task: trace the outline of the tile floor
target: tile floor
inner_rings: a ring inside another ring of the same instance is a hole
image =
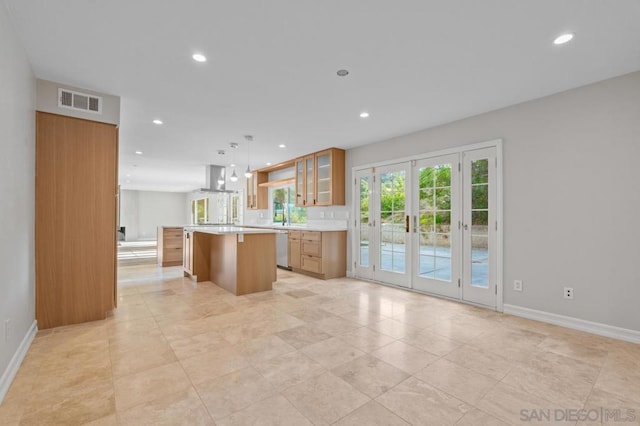
[[[181,277],[180,269],[137,266],[120,269],[119,308],[105,321],[41,331],[36,338],[0,410],[0,425],[90,424],[95,425],[399,425],[492,425],[521,424],[528,416],[530,424],[550,424],[566,410],[588,409],[592,422],[556,421],[560,424],[600,424],[601,407],[617,417],[608,417],[608,424],[640,424],[640,345],[604,338],[405,291],[349,279],[321,281],[281,270],[273,292],[236,297],[210,283],[195,284]],[[551,420],[536,421],[546,413],[535,409],[550,410]],[[635,421],[623,422],[631,413],[635,409]]]

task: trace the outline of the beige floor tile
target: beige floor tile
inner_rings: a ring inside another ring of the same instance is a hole
[[[640,401],[632,401],[614,394],[604,391],[598,389],[594,389],[589,396],[584,407],[586,411],[584,421],[579,421],[578,425],[592,426],[604,424],[611,425],[619,425],[623,424],[630,425],[640,425]]]
[[[119,420],[119,424],[124,426],[153,425],[196,425],[200,426],[209,425],[216,425],[210,416],[195,390],[191,387],[173,394],[167,395],[146,403],[139,405],[118,413]]]
[[[607,357],[608,351],[571,339],[554,336],[547,336],[538,346],[539,349],[551,352],[584,362],[594,365],[599,367],[603,365]]]
[[[385,319],[385,320],[375,323],[367,325],[369,328],[380,333],[387,335],[396,339],[401,339],[407,336],[411,332],[417,332],[421,329],[418,328],[393,319]]]
[[[144,351],[145,348],[164,344],[168,343],[167,341],[159,328],[150,329],[143,333],[120,334],[109,338],[109,347],[111,353],[123,353],[131,351]]]
[[[535,410],[553,410],[557,408],[562,408],[558,402],[554,402],[528,393],[504,383],[499,383],[493,389],[489,390],[476,406],[483,411],[492,415],[510,424],[521,424],[523,417],[523,410],[525,410],[525,418],[531,418],[531,413]],[[565,422],[558,422],[558,424],[568,424]]]
[[[249,425],[272,426],[312,426],[312,423],[301,414],[287,399],[280,395],[277,395],[256,403],[247,408],[216,422],[217,426],[244,426]]]
[[[254,364],[254,367],[279,390],[284,389],[299,383],[311,377],[321,374],[325,370],[320,364],[297,351]]]
[[[444,358],[455,363],[478,373],[486,375],[500,381],[506,376],[513,366],[513,363],[500,355],[482,350],[468,345],[464,345],[449,353]]]
[[[406,421],[413,425],[453,424],[463,417],[472,407],[446,393],[441,391],[414,377],[411,377],[377,398],[376,401]]]
[[[371,352],[395,341],[395,339],[391,337],[374,331],[366,327],[362,327],[353,331],[337,336],[339,338],[365,352]]]
[[[521,366],[515,366],[501,382],[519,389],[525,393],[553,401],[561,408],[578,408],[582,407],[593,386],[593,384],[579,377],[561,376],[551,372],[547,374],[541,374],[539,371],[529,367]]]
[[[290,345],[298,349],[299,349],[314,343],[331,338],[332,336],[311,324],[309,324],[296,327],[277,333],[277,335]]]
[[[314,424],[331,424],[371,400],[350,385],[334,375],[328,372],[309,379],[284,391],[283,395],[307,418]]]
[[[254,364],[274,358],[296,350],[295,348],[276,335],[269,335],[240,343],[237,347],[250,364]]]
[[[84,424],[81,426],[118,426],[117,414],[113,414],[108,416],[97,419]]]
[[[456,424],[456,426],[508,426],[508,424],[501,420],[478,409],[473,409],[462,417]]]
[[[229,342],[224,339],[219,333],[215,331],[210,332],[173,340],[170,345],[178,359],[182,360],[205,353],[219,350],[223,348],[231,346]]]
[[[389,318],[389,317],[379,312],[374,312],[364,309],[354,308],[354,309],[344,312],[338,315],[340,317],[349,321],[353,322],[362,326],[367,326],[384,320]]]
[[[165,365],[134,374],[122,377],[114,380],[113,385],[115,389],[115,398],[118,411],[122,411],[140,404],[150,402],[156,399],[182,391],[192,386],[180,363],[176,363]]]
[[[331,369],[332,368],[350,361],[365,354],[351,345],[340,339],[334,337],[300,349],[301,353],[314,360],[327,369]]]
[[[397,341],[372,352],[370,354],[410,374],[417,372],[428,365],[436,361],[438,357],[402,342]]]
[[[409,426],[409,424],[399,417],[381,405],[374,401],[370,401],[341,419],[334,424],[338,426]]]
[[[370,355],[364,355],[352,361],[334,368],[331,372],[356,388],[363,393],[371,398],[374,398],[386,392],[393,387],[408,378],[409,374],[381,360]]]
[[[428,330],[421,330],[416,332],[409,332],[404,338],[400,339],[401,341],[428,352],[437,356],[443,356],[451,352],[462,345],[461,343],[438,335]]]
[[[122,353],[116,352],[111,353],[112,372],[114,377],[120,377],[175,362],[177,359],[171,347],[166,343],[163,343],[147,347],[143,350],[134,350]]]
[[[357,329],[361,327],[361,325],[337,316],[334,316],[312,323],[313,326],[320,330],[333,336],[340,335]]]
[[[488,391],[499,382],[494,379],[486,376],[460,366],[445,359],[439,359],[414,375],[415,377],[471,405],[475,405]]]
[[[214,351],[206,352],[180,361],[190,379],[195,385],[230,373],[245,368],[249,366],[248,362],[242,355],[238,348],[234,347],[225,347]]]
[[[289,312],[289,314],[303,321],[308,322],[313,322],[322,320],[328,318],[333,317],[334,315],[320,308],[315,308],[307,306],[301,309]]]
[[[83,424],[115,413],[114,392],[111,380],[103,380],[90,386],[80,386],[69,388],[60,388],[53,392],[40,395],[33,400],[22,416],[20,424],[25,425],[68,424]]]
[[[252,367],[246,368],[197,385],[198,392],[208,411],[216,421],[248,407],[253,404],[274,395],[277,391],[268,380],[267,380]]]

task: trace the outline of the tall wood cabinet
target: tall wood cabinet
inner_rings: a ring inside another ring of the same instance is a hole
[[[295,164],[296,194],[296,206],[303,207],[318,206],[345,205],[345,151],[337,148],[332,148],[297,159]]]
[[[35,228],[36,250],[36,317],[39,329],[103,319],[116,305],[116,252],[118,129],[113,125],[42,112],[36,112],[36,203]]]

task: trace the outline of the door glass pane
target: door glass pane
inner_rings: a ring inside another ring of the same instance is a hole
[[[329,153],[317,156],[317,203],[329,203],[330,200],[331,182],[330,154]]]
[[[480,287],[488,288],[489,284],[489,258],[488,235],[489,217],[488,204],[489,196],[488,165],[489,161],[486,159],[471,161],[472,184],[471,191],[471,273],[471,284]]]
[[[314,195],[314,184],[315,186],[314,178],[314,174],[313,157],[305,159],[306,165],[306,205],[313,205],[315,200]]]
[[[380,260],[380,266],[382,270],[387,270],[397,272],[404,273],[406,268],[405,255],[405,241],[406,237],[405,226],[405,171],[381,173],[380,178]]]
[[[441,164],[436,166],[420,168],[418,181],[419,201],[419,276],[432,279],[451,281],[452,274],[451,265],[451,248],[450,244],[451,232],[451,164]]]
[[[303,205],[304,195],[305,197],[304,181],[304,177],[305,169],[304,171],[305,163],[302,161],[298,161],[296,164],[296,205]]]
[[[369,177],[362,177],[360,180],[360,234],[360,255],[359,262],[361,266],[365,267],[369,266],[369,200],[370,196],[369,181]]]

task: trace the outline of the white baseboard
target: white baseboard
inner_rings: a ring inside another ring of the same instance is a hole
[[[31,344],[37,333],[37,321],[34,321],[27,332],[7,367],[0,378],[0,404],[2,403],[16,375],[23,360],[26,355]]]
[[[514,305],[504,304],[504,313],[565,327],[594,334],[608,337],[635,343],[640,343],[640,331],[618,327],[562,315],[527,308]]]

